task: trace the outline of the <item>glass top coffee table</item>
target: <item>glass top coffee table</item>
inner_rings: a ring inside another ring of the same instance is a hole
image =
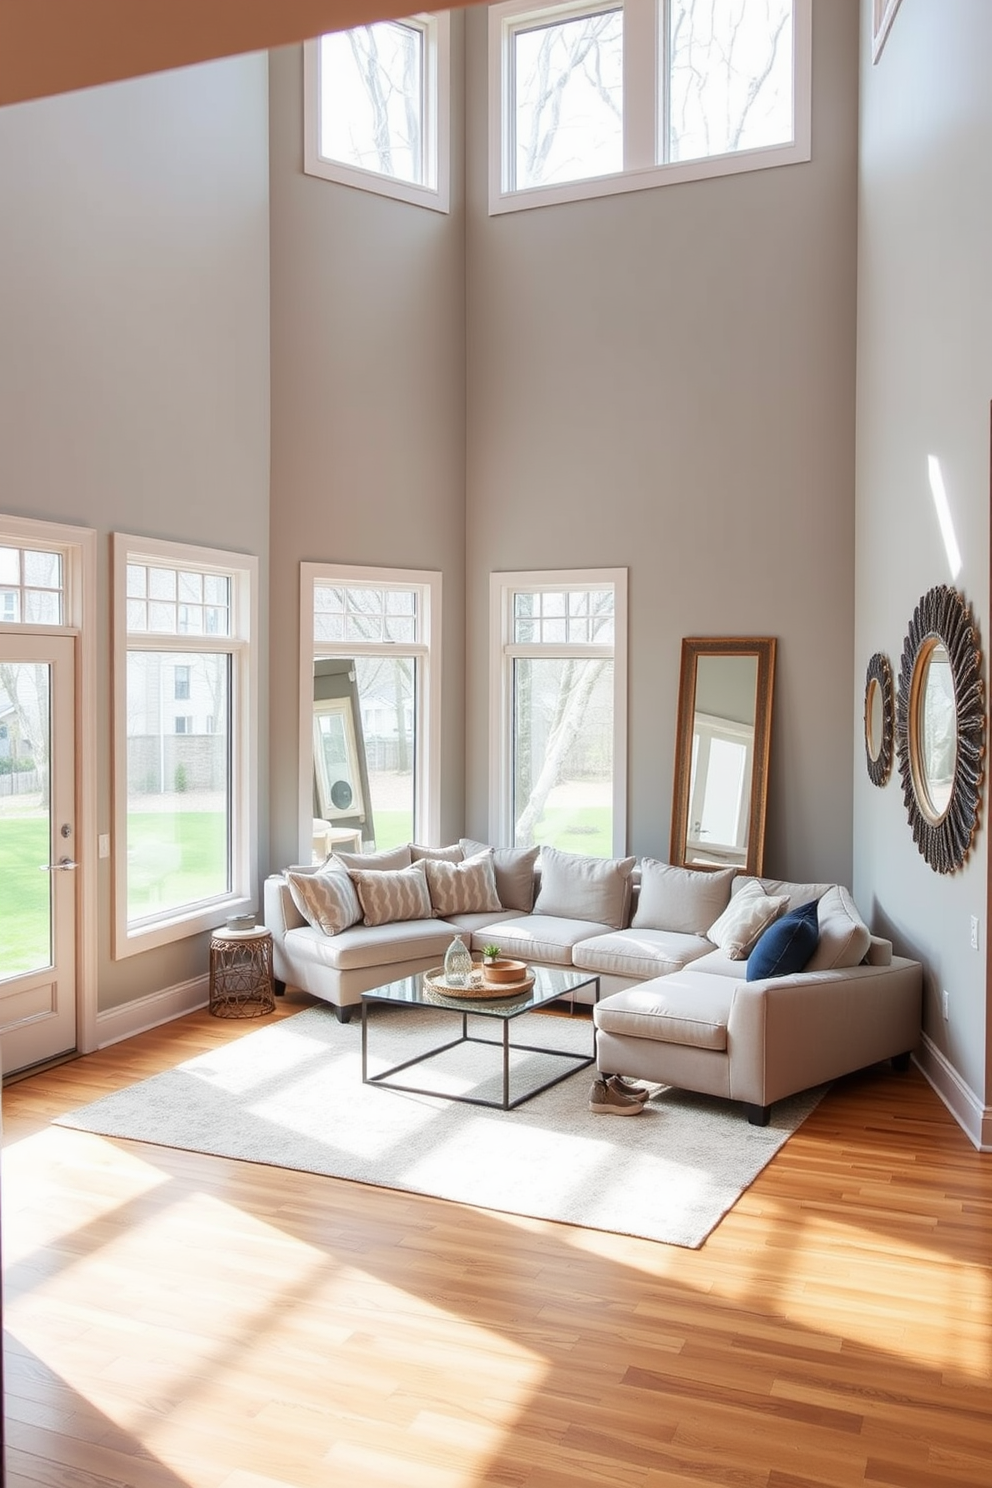
[[[532,966],[533,986],[502,997],[458,997],[457,993],[442,993],[425,983],[423,973],[405,977],[365,992],[362,997],[362,1083],[509,1111],[595,1062],[595,1028],[590,1026],[590,1053],[584,1054],[548,1046],[510,1042],[511,1023],[524,1014],[559,999],[570,997],[580,987],[593,986],[595,1002],[599,999],[600,982],[598,974]],[[446,1042],[373,1074],[368,1073],[369,1007],[378,1002],[415,1009],[446,1010],[461,1020],[461,1033]],[[403,1083],[394,1079],[400,1072],[423,1065],[448,1050],[464,1044],[484,1044],[502,1052],[502,1098],[493,1099]],[[511,1053],[539,1054],[563,1065],[559,1072],[511,1096]],[[497,1037],[482,1034],[480,1029],[495,1022],[498,1028]],[[469,1033],[469,1019],[477,1031]]]

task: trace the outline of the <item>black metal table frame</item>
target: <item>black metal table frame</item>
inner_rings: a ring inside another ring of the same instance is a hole
[[[368,1075],[368,1009],[372,1001],[396,1006],[415,1007],[429,1005],[379,996],[371,998],[362,997],[362,1083],[381,1084],[386,1088],[506,1111],[514,1109],[595,1062],[595,1027],[592,1031],[593,1051],[588,1057],[560,1049],[509,1043],[509,1029],[514,1019],[535,1008],[526,1008],[502,1018],[503,1032],[501,1041],[468,1034],[469,1016],[487,1016],[484,1009],[451,1008],[442,1010],[461,1013],[462,1022],[461,1036],[372,1075]],[[390,1077],[467,1042],[489,1045],[495,1048],[502,1046],[502,1101],[455,1094],[443,1091],[393,1082]],[[569,1061],[571,1068],[510,1100],[510,1050],[543,1054]],[[577,986],[595,983],[594,1002],[599,1000],[600,980],[597,974]],[[553,996],[548,1002],[560,999]],[[574,1012],[574,994],[571,1007]]]

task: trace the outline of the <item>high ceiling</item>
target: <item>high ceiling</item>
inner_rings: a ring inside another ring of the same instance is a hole
[[[413,13],[408,0],[307,0],[0,0],[0,105],[17,102],[235,54],[268,49],[370,20]]]

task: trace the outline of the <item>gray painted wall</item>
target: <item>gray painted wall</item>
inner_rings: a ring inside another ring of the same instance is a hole
[[[261,561],[262,717],[266,716],[268,485],[268,254],[266,57],[256,55],[0,110],[0,506],[8,513],[90,526],[99,533],[99,696],[87,702],[99,715],[98,831],[110,831],[109,533],[118,530],[256,553]],[[111,887],[109,860],[99,863],[99,1004],[102,1010],[205,973],[207,944],[202,936],[115,963],[110,959]],[[260,739],[260,858],[267,858],[267,739]]]
[[[272,863],[297,861],[299,745],[299,564],[304,561],[440,570],[442,579],[444,693],[442,836],[457,839],[462,827],[464,484],[464,281],[461,153],[455,155],[451,214],[446,215],[302,174],[302,49],[288,48],[271,54],[272,369],[271,644],[280,661],[272,676]],[[460,17],[454,17],[453,56],[460,52]],[[460,69],[456,67],[455,119],[460,111]]]
[[[813,160],[806,164],[489,218],[486,207],[486,13],[467,12],[468,177],[467,262],[468,405],[467,830],[484,839],[488,831],[488,572],[495,569],[627,566],[630,574],[629,851],[665,858],[668,853],[681,637],[685,635],[776,635],[778,642],[766,870],[774,876],[850,881],[852,866],[850,732],[853,639],[857,61],[857,0],[815,0]]]
[[[989,580],[989,402],[992,395],[992,300],[989,293],[992,229],[989,159],[992,154],[992,96],[988,84],[988,59],[992,52],[992,8],[983,0],[903,0],[877,65],[870,64],[870,0],[864,0],[862,22],[857,494],[857,590],[855,728],[855,892],[859,903],[905,952],[921,958],[927,967],[924,1022],[931,1072],[965,1083],[969,1103],[989,1103],[990,1047],[987,1010],[988,830],[984,819],[964,871],[946,877],[933,873],[912,843],[897,770],[882,790],[867,781],[861,732],[864,668],[875,650],[888,654],[896,675],[909,622],[920,596],[936,583],[955,583],[973,607],[986,654],[990,645]],[[955,580],[945,557],[928,480],[928,458],[939,458],[964,566]],[[981,917],[980,952],[970,948],[970,916]],[[940,989],[950,992],[950,1019],[945,1023],[940,1010]]]

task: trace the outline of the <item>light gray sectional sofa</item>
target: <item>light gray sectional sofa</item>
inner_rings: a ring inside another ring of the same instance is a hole
[[[275,978],[329,1001],[344,1021],[365,991],[393,979],[438,967],[456,931],[477,951],[490,942],[531,963],[589,971],[600,976],[600,1000],[594,1009],[599,1069],[742,1101],[752,1122],[764,1123],[775,1100],[885,1059],[908,1059],[921,1034],[922,967],[892,954],[891,943],[871,935],[844,887],[820,883],[800,884],[745,878],[732,869],[702,873],[647,859],[604,860],[547,849],[500,850],[464,838],[457,846],[432,850],[414,845],[371,857],[334,854],[320,867],[302,866],[268,878],[264,887],[265,923],[273,933]],[[793,928],[799,908],[805,907],[804,925]]]

